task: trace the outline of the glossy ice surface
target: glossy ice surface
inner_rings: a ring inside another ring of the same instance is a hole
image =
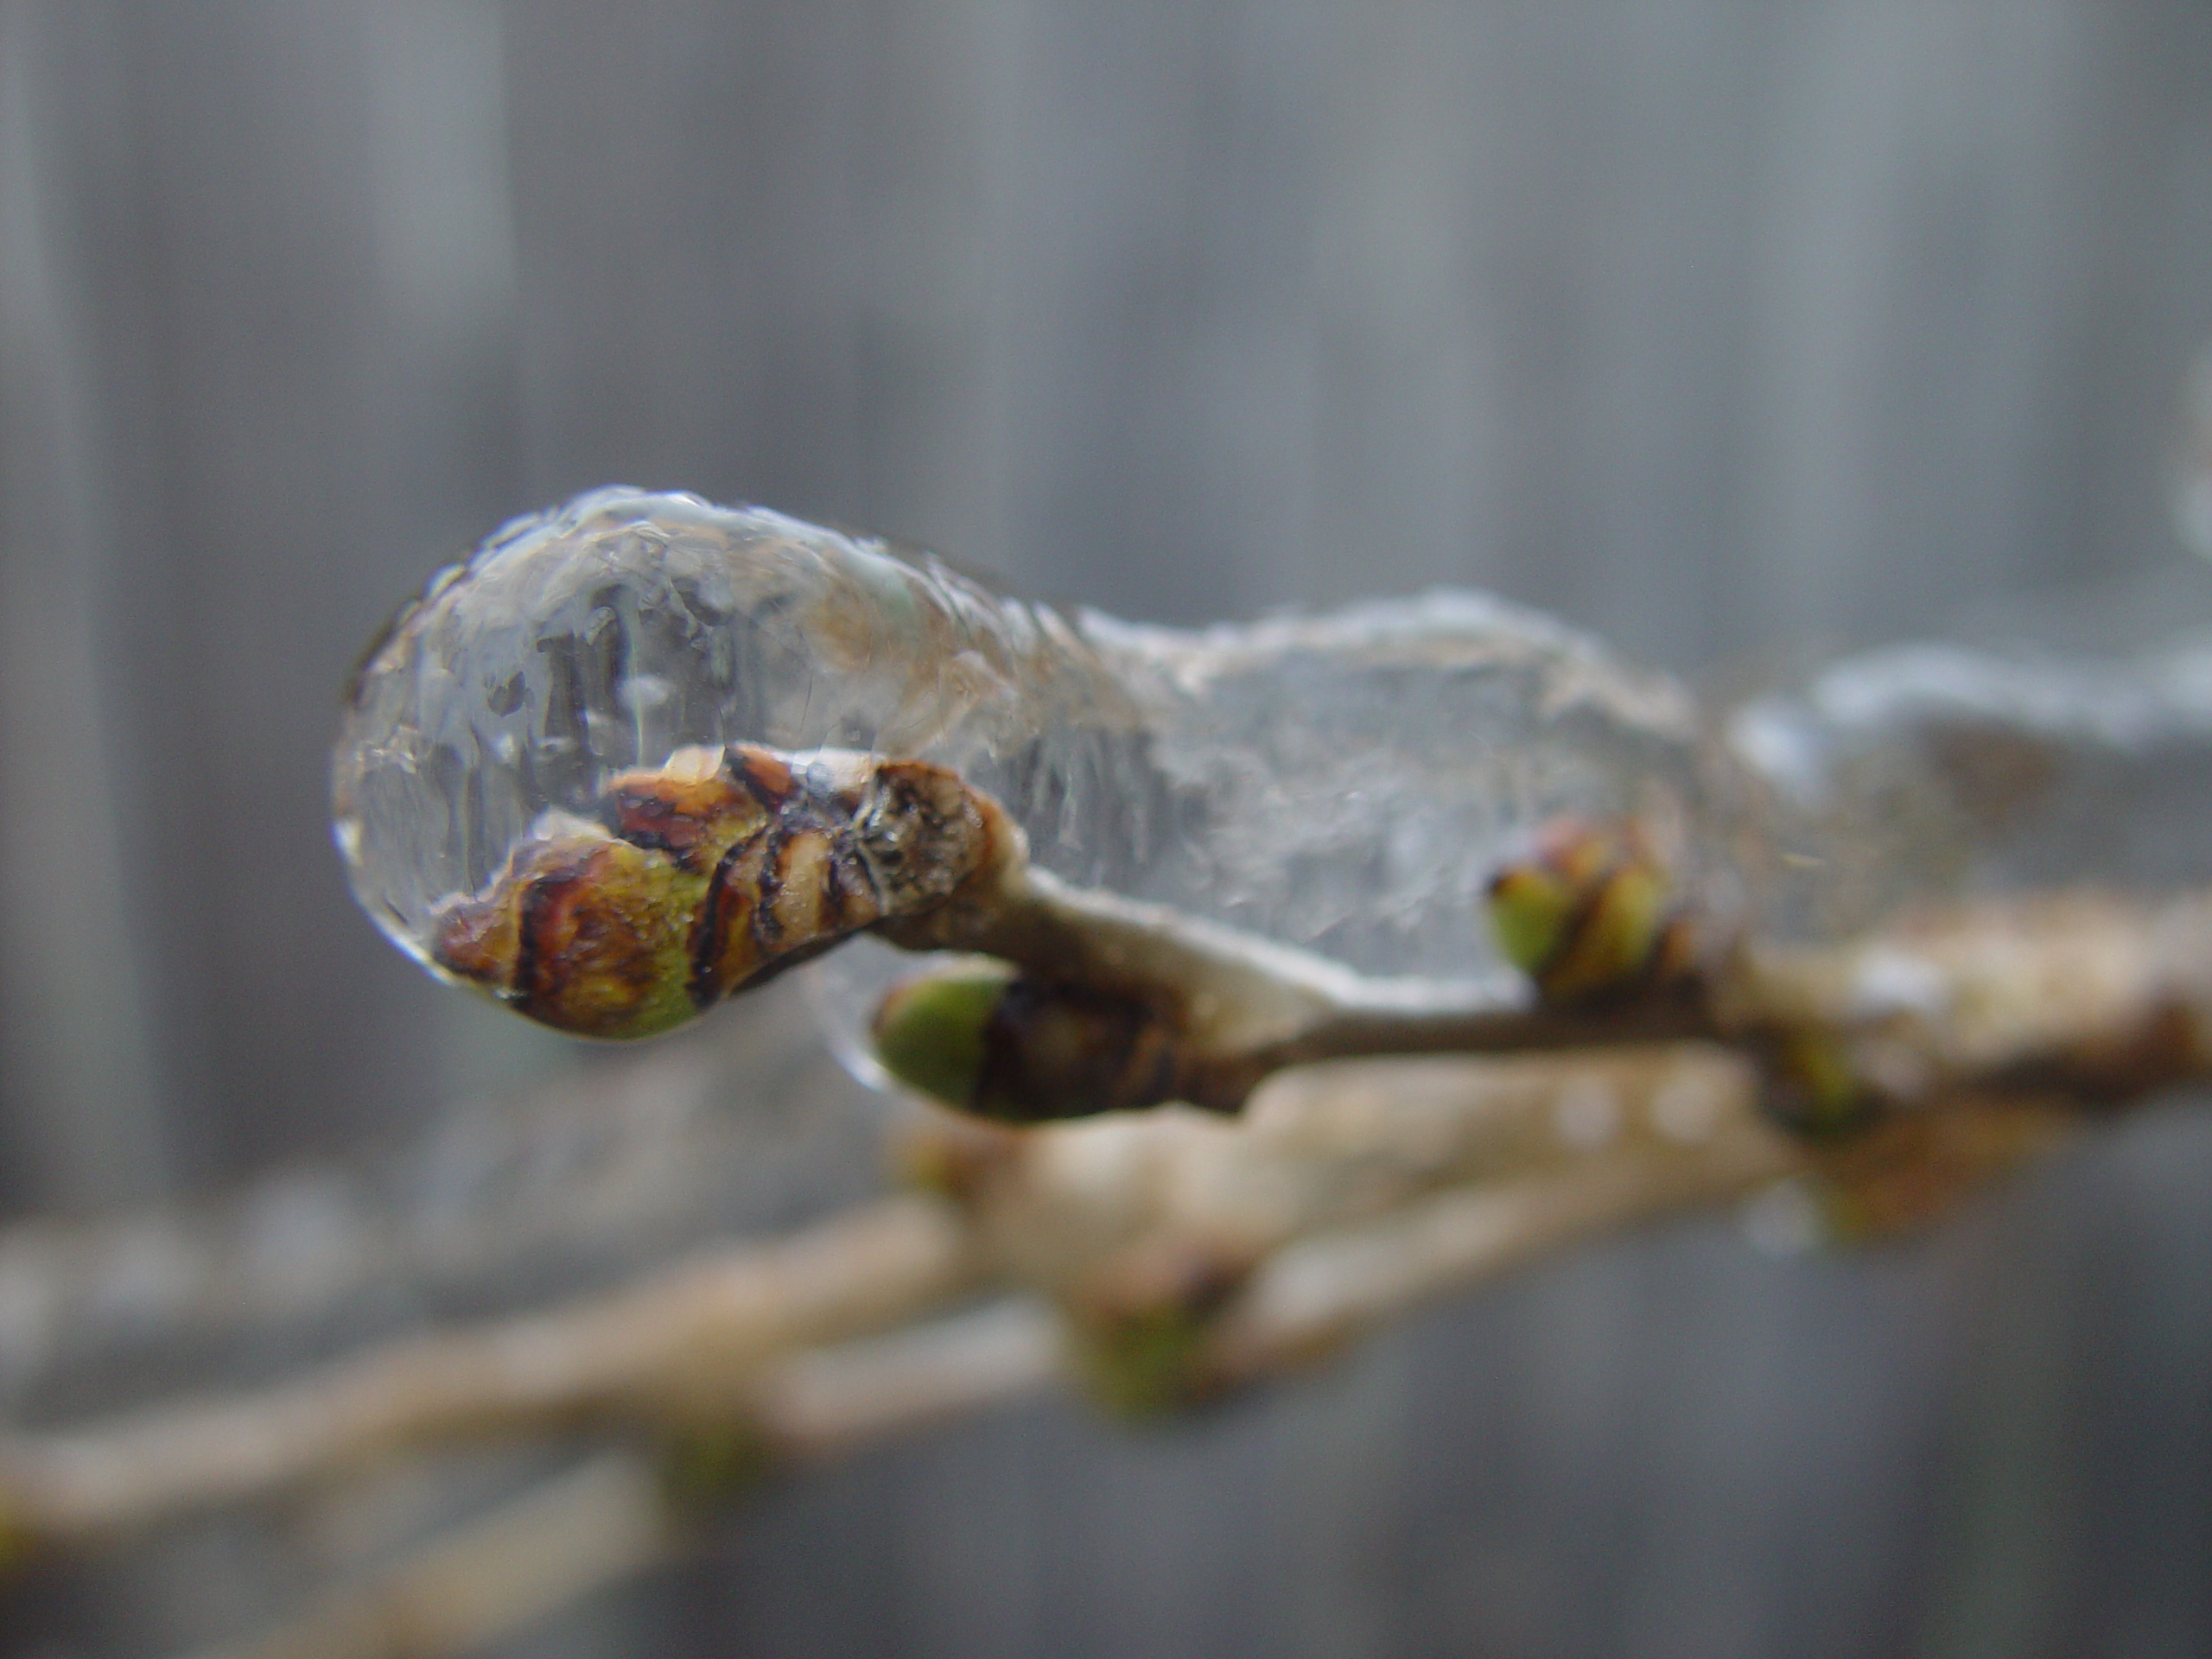
[[[1688,700],[1669,682],[1623,671],[1588,640],[1536,614],[1460,592],[1196,632],[1144,627],[1000,599],[939,565],[773,513],[613,488],[505,528],[405,611],[364,666],[344,719],[333,773],[338,837],[359,899],[396,943],[424,961],[439,912],[484,887],[515,851],[591,817],[608,779],[698,747],[753,741],[784,751],[858,750],[946,764],[998,798],[1026,830],[1035,862],[1072,881],[1173,906],[1379,972],[1483,980],[1503,975],[1482,911],[1485,881],[1522,837],[1553,815],[1634,816],[1678,860],[1705,844],[1708,761]]]

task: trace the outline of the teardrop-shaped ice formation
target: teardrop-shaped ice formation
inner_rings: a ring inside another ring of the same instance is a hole
[[[630,896],[567,925],[577,938],[622,925],[667,936],[648,950],[594,958],[621,995],[630,977],[686,972],[677,907],[702,901],[706,871],[621,824],[611,800],[649,772],[664,792],[714,772],[724,849],[747,831],[726,756],[772,753],[791,763],[804,822],[844,824],[866,810],[852,756],[910,757],[950,770],[999,801],[1027,835],[1032,861],[1060,878],[1301,947],[1363,972],[1478,982],[1504,976],[1483,912],[1486,881],[1533,828],[1563,815],[1637,822],[1692,882],[1691,858],[1710,844],[1708,760],[1689,701],[1669,683],[1624,671],[1591,642],[1537,615],[1457,592],[1197,633],[1137,626],[998,598],[938,564],[768,512],[616,487],[506,528],[404,611],[362,667],[340,733],[333,780],[338,837],[359,899],[401,948],[446,972],[498,922],[467,910],[507,873],[530,869],[542,895],[579,859]],[[650,1017],[608,1034],[658,1027],[684,1014],[672,990]]]

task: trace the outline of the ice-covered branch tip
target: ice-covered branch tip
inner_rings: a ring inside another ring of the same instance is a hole
[[[1273,1069],[1339,1054],[1516,1048],[1702,1032],[1754,1046],[1826,1116],[1902,1078],[1838,995],[1808,1010],[1789,955],[1882,928],[1957,891],[2015,892],[2107,873],[2116,815],[2165,849],[2212,809],[2212,706],[2201,660],[2172,654],[2096,673],[2004,665],[1955,652],[1872,661],[1709,729],[1688,696],[1545,619],[1466,594],[1188,633],[1058,613],[994,596],[937,564],[760,511],[614,489],[506,530],[404,613],[358,677],[333,769],[337,834],[362,904],[403,949],[544,1022],[589,1037],[650,1036],[856,933],[992,960],[957,965],[878,1009],[883,978],[863,988],[887,1058],[940,1098],[1018,1120],[1180,1100],[1231,1109]],[[2187,862],[2155,873],[2168,887],[2208,875]]]
[[[1505,955],[1530,976],[1536,996],[1468,995],[1429,982],[1364,978],[1306,955],[1004,867],[993,893],[901,928],[902,939],[990,953],[936,968],[893,988],[876,1010],[870,1029],[877,1056],[897,1079],[944,1104],[1014,1123],[1074,1117],[1177,1102],[1236,1111],[1262,1078],[1289,1065],[1364,1055],[1496,1052],[1622,1042],[1712,1031],[1710,963],[1700,961],[1665,872],[1633,834],[1562,819],[1491,881],[1492,918]]]
[[[563,1028],[597,1036],[649,1035],[860,929],[910,945],[983,950],[1063,983],[1145,999],[1163,984],[1191,992],[1175,1012],[1217,1049],[1246,1048],[1302,1030],[1316,1010],[1461,1012],[1511,1001],[1513,979],[1484,920],[1485,886],[1504,857],[1552,817],[1643,824],[1687,885],[1706,854],[1706,746],[1689,701],[1668,682],[1632,674],[1556,623],[1472,594],[1448,594],[1199,633],[1144,628],[1000,600],[937,565],[762,512],[617,489],[507,530],[404,612],[357,677],[333,766],[336,833],[364,908],[405,950]]]
[[[1234,1109],[1263,1077],[1289,1066],[1356,1055],[1586,1047],[1658,1036],[1704,1036],[1732,1045],[1760,1064],[1769,1108],[1783,1121],[1815,1135],[1862,1128],[1881,1114],[1965,1093],[2063,1099],[2090,1107],[2212,1074],[2212,892],[2147,900],[2087,890],[1991,899],[1923,913],[1842,945],[1786,948],[1745,942],[1723,957],[1692,963],[1675,955],[1664,908],[1616,893],[1643,880],[1633,867],[1609,866],[1567,910],[1577,925],[1550,944],[1546,961],[1608,962],[1609,971],[1525,1004],[1462,1010],[1390,1003],[1388,985],[1350,986],[1304,1004],[1299,1027],[1240,1046],[1147,1011],[1175,1006],[1173,979],[1147,1005],[975,960],[939,968],[892,991],[877,1014],[874,1032],[880,1058],[906,1085],[964,1110],[1020,1123],[1181,1100]],[[1229,980],[1206,982],[1205,959],[1171,957],[1154,965],[1213,987],[1200,995],[1234,997]],[[1282,984],[1267,989],[1271,1009],[1292,1001]],[[1244,1033],[1261,1025],[1221,1018],[1218,1029]]]
[[[1676,1005],[1659,1021],[1606,1016],[1602,1030],[1567,1013],[1455,996],[1422,981],[1370,982],[1312,956],[1110,896],[1072,890],[1028,866],[1022,834],[996,802],[943,767],[836,751],[788,757],[753,746],[683,752],[664,767],[618,773],[588,818],[572,817],[523,845],[484,890],[436,911],[430,948],[435,963],[543,1022],[582,1036],[652,1034],[864,929],[913,948],[988,953],[988,959],[902,988],[878,1019],[878,1039],[890,1065],[950,1102],[1004,1118],[1055,1117],[1178,1100],[1235,1110],[1261,1077],[1294,1061],[1355,1053],[1535,1046],[1586,1037],[1643,1034],[1682,1022]],[[1644,862],[1610,858],[1586,833],[1501,877],[1501,912],[1539,980],[1562,1006],[1636,982],[1661,941],[1664,887]]]

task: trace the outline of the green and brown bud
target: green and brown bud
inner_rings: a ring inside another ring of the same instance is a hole
[[[1490,912],[1495,937],[1506,957],[1532,978],[1546,1001],[1561,1004],[1600,1001],[1674,976],[1682,969],[1686,931],[1675,914],[1675,884],[1661,861],[1633,825],[1615,828],[1563,817],[1545,826],[1529,855],[1502,868],[1489,884]]]
[[[990,959],[976,957],[902,984],[886,997],[874,1021],[873,1038],[878,1057],[894,1079],[946,1105],[1006,1123],[1035,1123],[1149,1107],[1176,1100],[1209,1103],[1177,1023],[1166,1011],[1146,1001],[1086,987],[1042,981]]]
[[[991,857],[995,811],[948,770],[918,761],[826,752],[802,760],[749,745],[681,751],[662,766],[615,776],[598,802],[598,821],[567,817],[520,847],[480,894],[449,900],[436,918],[430,953],[441,969],[479,985],[530,1017],[577,1036],[649,1037],[863,929],[920,916],[948,899]]]
[[[990,958],[973,958],[901,983],[885,997],[874,1018],[871,1036],[877,1059],[898,1083],[941,1103],[965,1111],[979,1111],[992,1020],[1018,969]]]
[[[772,1476],[780,1463],[778,1449],[768,1434],[749,1417],[734,1415],[719,1420],[687,1422],[670,1431],[659,1443],[656,1462],[664,1499],[674,1513],[687,1519],[711,1516],[755,1491]]]
[[[518,850],[484,898],[454,901],[439,915],[434,942],[435,960],[447,971],[481,985],[527,1016],[574,1035],[604,1038],[651,1036],[688,1020],[698,1011],[690,994],[691,936],[707,881],[657,853],[619,839],[581,834],[532,842]]]
[[[1847,1039],[1836,1032],[1808,1026],[1787,1026],[1762,1038],[1768,1082],[1764,1102],[1768,1116],[1797,1135],[1814,1140],[1833,1139],[1862,1131],[1882,1115],[1884,1094],[1864,1076]]]
[[[1220,1394],[1226,1382],[1212,1363],[1213,1338],[1220,1319],[1248,1285],[1254,1263],[1248,1253],[1189,1239],[1161,1239],[1128,1253],[1083,1287],[1071,1306],[1079,1367],[1093,1398],[1111,1412],[1128,1417],[1154,1417],[1187,1408]]]

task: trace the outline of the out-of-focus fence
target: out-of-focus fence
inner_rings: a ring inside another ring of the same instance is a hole
[[[1846,643],[1951,628],[1965,609],[2052,582],[2133,582],[2142,626],[2212,620],[2209,584],[2172,575],[2164,474],[2188,362],[2212,320],[2212,14],[2183,0],[1433,4],[1423,0],[1065,0],[626,5],[0,0],[0,1196],[13,1210],[92,1213],[421,1133],[448,1104],[602,1064],[429,986],[352,912],[326,841],[322,755],[343,671],[395,600],[503,516],[613,478],[766,503],[929,543],[1045,595],[1176,620],[1471,582],[1560,611],[1667,666],[1746,675]],[[2212,1645],[2212,1125],[2181,1113],[2147,1120],[1923,1249],[1846,1260],[1768,1260],[1716,1224],[1592,1253],[1398,1333],[1326,1377],[1167,1435],[1131,1439],[1049,1405],[1022,1409],[801,1483],[746,1513],[704,1565],[538,1639],[532,1653],[2182,1653]],[[219,1529],[16,1597],[17,1649],[120,1651],[276,1592],[251,1544]],[[801,1071],[763,1088],[787,1112],[822,1080]]]

